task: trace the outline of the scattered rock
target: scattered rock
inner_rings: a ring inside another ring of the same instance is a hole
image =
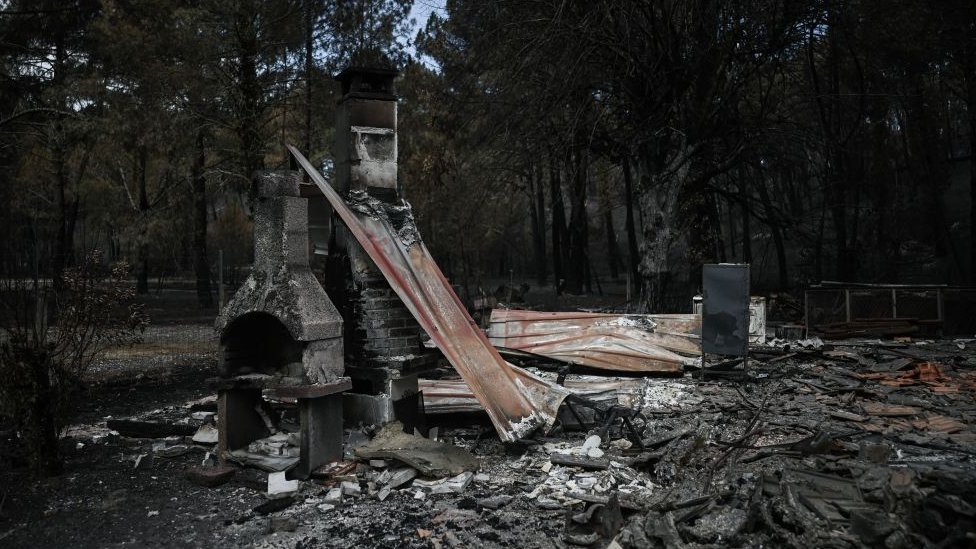
[[[278,532],[293,532],[297,530],[298,526],[298,521],[292,517],[271,517],[269,523],[269,530],[271,533]]]
[[[341,491],[343,495],[348,496],[357,496],[361,494],[361,487],[358,482],[348,481],[342,481],[341,486]]]
[[[609,444],[615,448],[622,450],[626,450],[632,447],[633,443],[627,439],[617,439],[610,442]]]
[[[584,452],[592,448],[599,448],[602,442],[601,436],[596,435],[592,435],[586,438],[581,448]]]
[[[477,500],[477,505],[486,508],[496,510],[509,504],[514,499],[511,495],[501,494]]]
[[[189,481],[197,485],[212,488],[226,483],[238,470],[236,467],[228,465],[219,465],[211,467],[195,467],[186,471],[185,476]]]
[[[337,505],[341,503],[343,499],[343,490],[339,487],[329,489],[324,497],[323,502],[330,504]]]
[[[600,540],[600,536],[596,533],[582,534],[577,534],[563,533],[562,540],[572,545],[581,546],[592,546]]]
[[[562,503],[550,498],[540,497],[536,499],[536,506],[541,509],[552,510],[559,510],[563,508]]]

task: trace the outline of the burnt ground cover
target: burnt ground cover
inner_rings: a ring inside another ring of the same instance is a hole
[[[901,341],[853,340],[755,349],[749,372],[690,372],[679,378],[622,378],[615,399],[640,413],[633,420],[644,448],[634,445],[616,425],[604,434],[597,423],[582,431],[557,430],[504,446],[483,422],[453,421],[440,427],[439,440],[470,450],[480,464],[456,487],[421,477],[388,490],[387,481],[395,463],[358,460],[342,473],[300,483],[295,493],[272,503],[281,509],[267,511],[267,472],[242,467],[224,484],[210,489],[187,480],[186,471],[213,461],[214,444],[193,443],[190,437],[129,438],[107,429],[107,420],[124,418],[196,426],[192,411],[211,407],[216,360],[208,324],[154,326],[140,346],[112,351],[96,368],[62,441],[67,470],[58,478],[38,480],[28,476],[11,430],[0,431],[0,545],[7,547],[575,547],[972,547],[976,542],[976,429],[976,355],[973,341],[923,340]],[[350,447],[374,431],[365,427],[348,431]],[[344,482],[357,485],[339,500],[329,491]],[[565,455],[574,456],[581,465],[565,465]]]

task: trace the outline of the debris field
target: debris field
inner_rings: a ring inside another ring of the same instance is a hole
[[[289,480],[284,473],[217,461],[213,425],[216,403],[205,376],[214,376],[213,357],[205,355],[131,382],[107,382],[93,387],[90,406],[65,435],[67,471],[63,478],[37,483],[6,462],[1,474],[0,541],[4,546],[422,547],[973,547],[976,536],[976,429],[976,355],[973,340],[840,340],[827,344],[815,339],[753,348],[747,369],[721,364],[701,370],[690,366],[682,377],[622,377],[530,370],[542,379],[561,384],[597,407],[564,407],[553,429],[503,444],[486,417],[451,370],[424,382],[428,437],[404,432],[400,423],[345,430],[343,460],[319,468],[308,481]],[[295,452],[286,413],[276,434],[260,442],[264,451],[286,459]]]

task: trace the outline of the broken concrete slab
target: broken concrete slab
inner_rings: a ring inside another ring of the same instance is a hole
[[[192,441],[203,444],[216,444],[218,441],[218,429],[212,424],[206,423],[199,428],[192,438]]]
[[[421,474],[428,477],[441,477],[476,470],[479,466],[478,460],[468,451],[451,444],[433,441],[416,435],[404,433],[400,423],[392,423],[383,427],[379,433],[368,443],[354,450],[357,456],[364,459],[395,459],[415,469]]]
[[[444,479],[427,484],[420,481],[415,481],[414,486],[419,486],[429,488],[431,495],[444,494],[456,494],[461,493],[465,490],[472,480],[473,476],[473,472],[467,471],[456,476]]]
[[[273,472],[268,475],[267,493],[270,497],[274,497],[292,494],[298,490],[300,482],[296,480],[287,480],[285,471],[281,472]]]
[[[389,478],[385,482],[386,486],[392,489],[399,488],[412,480],[417,476],[417,472],[415,469],[408,467],[404,467],[391,471]]]

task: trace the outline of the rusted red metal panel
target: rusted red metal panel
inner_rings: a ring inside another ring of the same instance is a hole
[[[573,393],[597,402],[606,402],[637,410],[641,408],[644,396],[642,388],[642,380],[638,378],[612,378],[600,376],[570,375],[564,380],[564,386]],[[442,414],[483,411],[482,407],[463,379],[419,379],[419,387],[423,395],[425,412],[433,414]]]
[[[452,365],[461,375],[486,410],[502,440],[511,441],[519,439],[540,427],[550,427],[554,421],[560,405],[569,392],[506,362],[490,343],[467,312],[430,255],[413,226],[408,206],[396,207],[399,227],[395,229],[382,205],[370,201],[364,193],[355,213],[298,150],[289,145],[289,150],[318,187],[406,306]]]
[[[546,312],[515,310],[493,310],[490,322],[490,335],[492,343],[504,347],[521,350],[591,367],[610,370],[637,372],[682,373],[684,365],[693,363],[700,354],[700,335],[701,323],[699,315],[629,315],[575,312]]]

